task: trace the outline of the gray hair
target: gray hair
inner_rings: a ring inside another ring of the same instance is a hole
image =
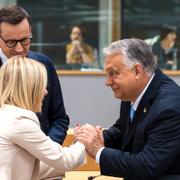
[[[136,63],[138,63],[142,65],[142,66],[149,76],[151,76],[154,72],[156,68],[156,61],[153,54],[152,49],[144,40],[133,38],[129,39],[125,39],[117,41],[112,43],[107,47],[103,49],[103,52],[105,56],[111,55],[114,54],[121,54],[124,56],[123,61],[124,64],[129,68],[130,68]]]

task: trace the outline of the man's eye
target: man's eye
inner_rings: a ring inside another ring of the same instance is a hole
[[[113,71],[109,71],[111,72],[108,72],[108,76],[114,76],[114,72]]]
[[[7,43],[9,44],[13,44],[17,42],[14,40],[8,40]]]

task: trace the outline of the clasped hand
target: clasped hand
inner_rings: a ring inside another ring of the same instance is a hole
[[[104,147],[104,141],[102,132],[102,128],[99,127],[101,126],[97,126],[95,127],[89,124],[86,124],[82,126],[77,126],[75,129],[75,134],[74,132],[75,138],[76,140],[84,144],[86,148],[87,153],[93,158],[95,158],[96,154],[101,147]]]

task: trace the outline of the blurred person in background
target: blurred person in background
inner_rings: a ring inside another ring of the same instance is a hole
[[[71,42],[66,46],[66,63],[68,64],[75,65],[79,65],[79,67],[90,67],[94,64],[93,63],[95,60],[94,54],[92,46],[84,42],[85,35],[85,31],[83,27],[76,25],[71,28],[71,32],[70,37]]]
[[[157,61],[158,65],[161,69],[165,69],[176,70],[177,68],[177,48],[174,47],[174,46],[176,39],[176,27],[174,26],[164,25],[161,30],[159,38],[152,46],[153,52]]]

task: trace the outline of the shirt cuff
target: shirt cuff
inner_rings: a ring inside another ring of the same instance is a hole
[[[100,163],[100,157],[102,150],[106,147],[101,147],[98,151],[96,155],[95,159],[98,164]]]

